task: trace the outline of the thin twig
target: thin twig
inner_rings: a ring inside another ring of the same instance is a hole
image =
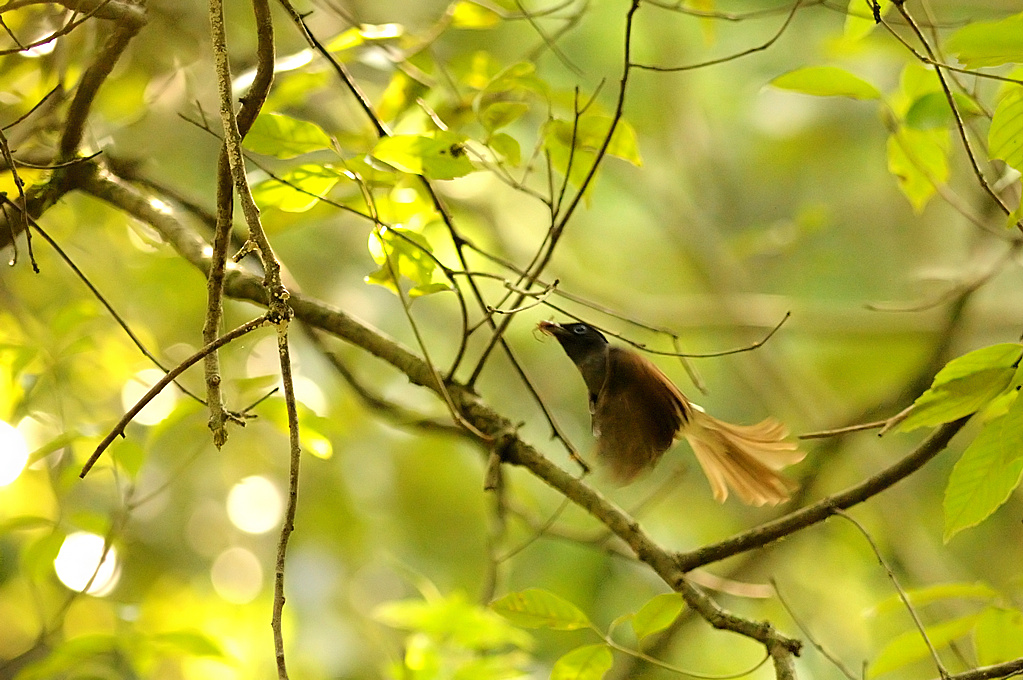
[[[170,370],[130,409],[125,413],[115,426],[100,443],[84,465],[79,475],[83,479],[96,463],[102,454],[118,436],[123,436],[125,428],[144,407],[184,371],[210,353],[240,337],[269,323],[269,315],[265,315],[249,321],[221,336],[211,343],[202,348]]]
[[[835,514],[845,519],[855,526],[868,542],[878,561],[885,571],[903,604],[909,613],[915,625],[930,653],[940,675],[945,680],[949,679],[949,674],[941,660],[916,610],[913,606],[890,566],[888,565],[870,534],[863,525],[844,511],[838,510]]]

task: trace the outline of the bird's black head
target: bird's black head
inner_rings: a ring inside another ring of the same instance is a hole
[[[602,356],[607,349],[608,342],[604,335],[594,328],[584,323],[561,324],[545,321],[541,321],[538,325],[539,330],[556,338],[568,355],[577,365],[589,358],[598,355]]]

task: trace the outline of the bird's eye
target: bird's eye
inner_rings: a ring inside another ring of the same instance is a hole
[[[585,326],[581,325],[578,325],[573,328],[573,332],[577,335],[581,335],[585,334],[587,330]]]

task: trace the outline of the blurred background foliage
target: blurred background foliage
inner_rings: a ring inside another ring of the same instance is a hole
[[[797,434],[891,416],[912,402],[946,361],[980,346],[1018,340],[1023,318],[1014,236],[978,185],[948,118],[919,111],[918,132],[949,151],[940,193],[900,188],[888,143],[929,76],[911,53],[869,19],[866,3],[804,2],[769,48],[711,66],[677,72],[631,71],[622,128],[543,276],[560,283],[551,303],[651,348],[672,351],[671,330],[685,352],[712,352],[754,343],[791,312],[791,318],[761,349],[692,362],[708,392],[696,399],[718,416],[748,423],[774,413]],[[260,678],[274,675],[269,625],[273,562],[287,479],[287,428],[280,396],[270,396],[219,452],[211,445],[204,408],[177,391],[147,410],[84,482],[77,473],[97,442],[154,379],[151,365],[53,250],[35,238],[36,275],[21,241],[17,263],[0,274],[0,454],[14,469],[0,489],[0,678]],[[411,347],[418,347],[381,253],[397,253],[406,290],[420,288],[411,309],[437,367],[450,366],[461,338],[458,308],[441,271],[404,240],[343,208],[368,209],[356,172],[370,185],[381,220],[431,248],[442,264],[460,268],[447,233],[411,171],[433,177],[463,237],[524,268],[551,227],[547,207],[508,181],[533,162],[527,190],[546,193],[548,171],[533,150],[546,143],[559,179],[571,144],[573,101],[589,102],[574,172],[606,130],[623,64],[625,2],[557,3],[526,20],[518,3],[326,0],[297,8],[398,135],[421,135],[442,120],[450,136],[396,138],[384,149],[349,92],[275,4],[279,71],[263,117],[249,140],[251,182],[290,286],[341,308]],[[479,605],[508,592],[541,587],[573,603],[602,631],[668,588],[621,551],[589,516],[522,471],[510,470],[507,515],[501,520],[483,486],[485,452],[459,437],[412,428],[368,405],[301,331],[296,337],[305,457],[298,514],[287,570],[286,639],[293,678],[547,677],[562,653],[600,640],[591,629],[524,632]],[[1021,501],[1016,493],[990,520],[943,543],[942,493],[970,429],[928,467],[853,512],[908,590],[951,670],[1023,657]],[[147,23],[102,88],[89,120],[85,147],[208,236],[203,211],[214,211],[219,121],[206,13],[199,4],[150,0]],[[707,568],[744,583],[775,583],[787,601],[720,596],[725,606],[799,636],[797,623],[856,673],[923,679],[937,674],[870,545],[851,523],[836,518],[769,547]],[[172,365],[200,345],[206,281],[149,226],[89,196],[71,193],[38,220],[154,353]],[[643,3],[633,28],[633,60],[665,67],[701,63],[762,45],[783,27],[790,4],[693,0],[663,8]],[[593,481],[667,547],[683,551],[727,536],[785,511],[716,504],[682,444],[652,474],[626,489]],[[0,125],[20,119],[55,86],[71,89],[110,26],[97,17],[33,52],[18,51],[8,37],[0,60]],[[505,338],[554,416],[585,455],[591,444],[584,388],[558,347],[534,333],[536,322],[565,315],[539,305],[517,315]],[[803,443],[810,455],[793,473],[805,484],[793,507],[852,485],[906,454],[924,434],[869,432]],[[759,647],[684,616],[643,640],[654,655],[682,668],[717,675],[749,670],[762,659]],[[478,392],[558,464],[575,469],[505,356],[495,351],[477,381]],[[237,408],[256,402],[277,383],[275,333],[264,329],[223,351],[226,398]],[[370,393],[425,417],[446,418],[445,405],[357,347],[330,346]],[[909,2],[937,43],[971,23],[1004,19],[1016,2]],[[46,156],[60,130],[67,97],[63,91],[3,134],[20,157]],[[863,97],[813,97],[770,82],[805,66],[837,66],[877,89]],[[62,25],[69,13],[58,4],[0,5],[9,33],[27,42]],[[251,74],[255,36],[248,2],[227,1],[229,43],[239,91]],[[618,655],[608,677],[669,677],[673,673]],[[830,660],[808,646],[797,668],[806,678],[840,677]],[[1000,83],[961,76],[978,101],[993,107]],[[475,332],[457,378],[466,379],[490,336]],[[699,394],[680,362],[657,359],[690,396]],[[260,313],[249,303],[229,302],[226,329]],[[500,278],[477,281],[493,305],[506,290]],[[1018,204],[1018,176],[1007,170],[999,188]],[[512,276],[472,249],[470,267]],[[21,170],[29,186],[46,181],[46,170]],[[195,370],[182,383],[201,394],[203,377]],[[980,107],[970,123],[986,134]],[[886,6],[897,32],[909,33]]]

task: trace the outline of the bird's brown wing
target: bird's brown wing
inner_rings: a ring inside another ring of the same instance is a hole
[[[598,439],[597,455],[610,469],[614,478],[621,483],[628,483],[644,469],[653,465],[670,446],[690,416],[690,405],[678,389],[654,364],[637,354],[625,349],[612,347],[609,352],[605,382],[592,405],[594,431]]]

